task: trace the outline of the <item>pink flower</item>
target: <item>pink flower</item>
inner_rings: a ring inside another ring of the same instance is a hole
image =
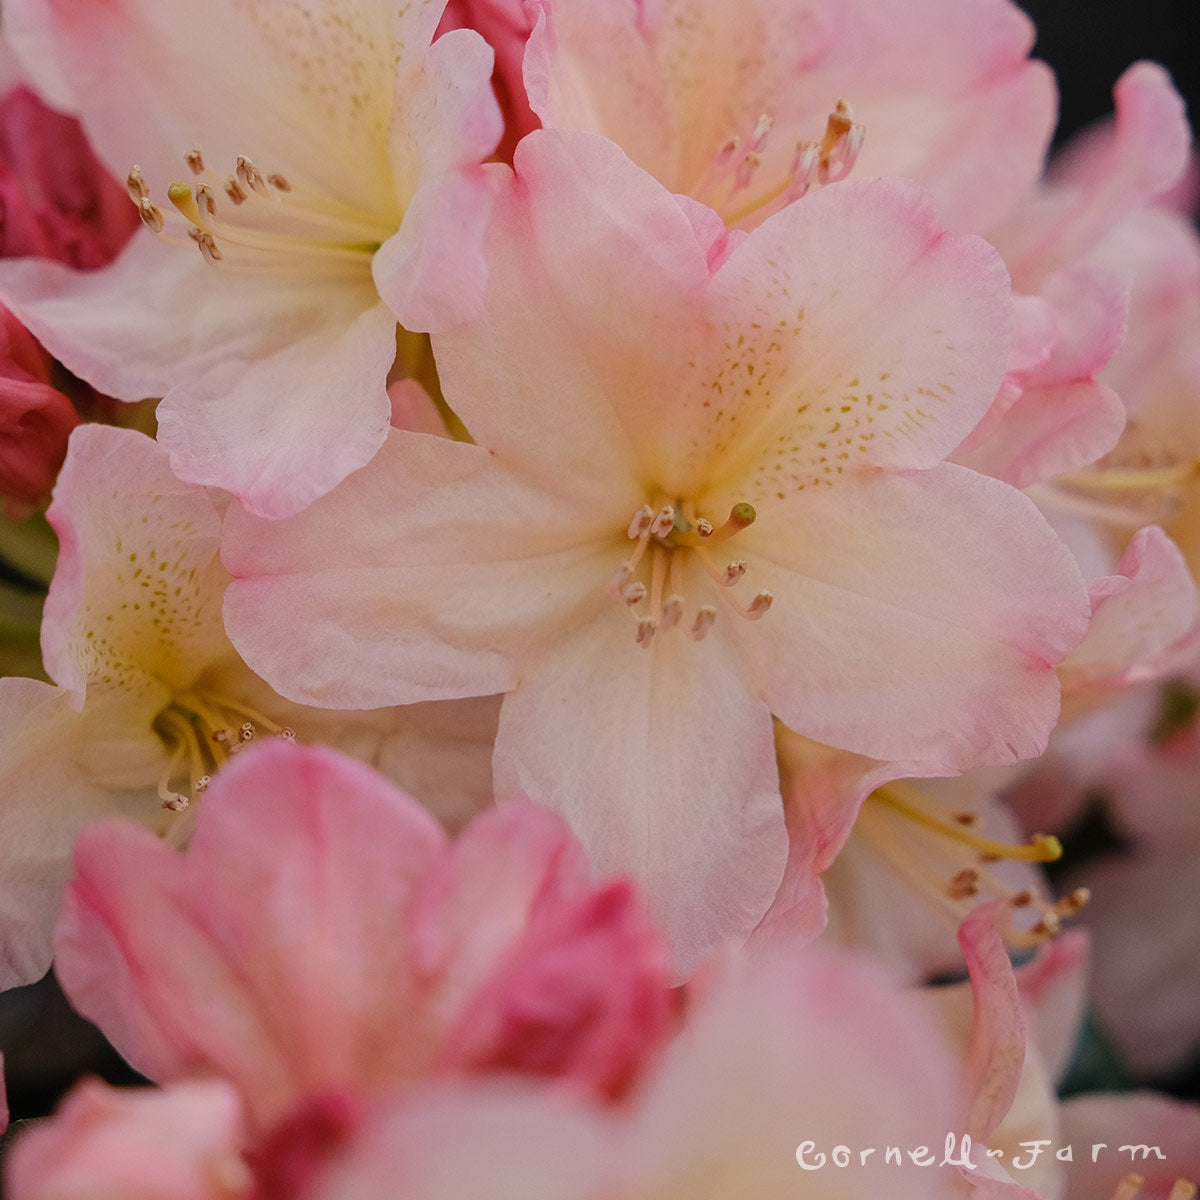
[[[68,436],[79,420],[71,401],[51,384],[53,362],[16,318],[0,305],[0,494],[4,499],[4,515],[21,518],[34,510],[48,495],[66,453]]]
[[[17,84],[0,99],[0,258],[34,257],[52,259],[78,269],[94,269],[108,264],[121,250],[140,222],[125,189],[110,176],[93,152],[78,121],[46,106],[27,86]]]
[[[84,832],[76,848],[77,876],[70,886],[56,938],[56,970],[73,1005],[98,1024],[137,1069],[164,1084],[201,1073],[231,1080],[243,1097],[254,1126],[262,1131],[305,1097],[334,1088],[374,1094],[435,1072],[514,1071],[565,1079],[599,1094],[621,1095],[655,1053],[668,1030],[672,1012],[666,960],[626,883],[593,886],[582,852],[558,816],[524,803],[505,804],[480,816],[452,846],[429,814],[367,767],[333,752],[276,743],[246,752],[214,778],[183,856],[136,825],[112,821]]]
[[[1004,216],[1036,178],[1053,127],[1055,100],[1052,76],[1045,66],[1027,59],[1035,34],[1027,17],[1006,0],[836,0],[804,5],[767,0],[540,0],[525,63],[525,80],[533,110],[547,127],[585,129],[604,134],[670,189],[713,207],[729,225],[748,229],[811,186],[854,172],[859,179],[894,173],[915,179],[931,191],[948,226],[980,232]]]
[[[522,67],[526,46],[534,21],[524,0],[449,0],[439,30],[464,27],[474,29],[482,35],[495,52],[495,66],[492,81],[505,121],[505,131],[497,150],[498,158],[511,163],[515,147],[520,138],[540,124],[530,107],[523,80]]]
[[[623,1110],[602,1112],[516,1086],[473,1081],[468,1085],[425,1090],[379,1106],[316,1176],[308,1200],[374,1200],[399,1193],[416,1200],[451,1200],[494,1193],[488,1182],[503,1179],[506,1193],[527,1200],[584,1200],[617,1195],[630,1200],[693,1200],[753,1196],[757,1200],[880,1194],[913,1200],[966,1195],[1030,1197],[987,1167],[977,1141],[968,1152],[974,1170],[943,1163],[949,1133],[962,1151],[961,1063],[932,1020],[922,997],[902,991],[876,968],[853,959],[783,953],[768,961],[724,971],[689,1008],[687,1021],[660,1068]],[[1006,1033],[978,1031],[971,1045],[987,1056],[1022,1047],[1019,1019],[1008,1018]],[[975,1079],[1001,1108],[1000,1075],[1015,1081],[1012,1071],[989,1062]],[[999,994],[982,958],[980,985],[993,1001]],[[901,1147],[901,1162],[883,1160],[888,1145]]]
[[[296,511],[366,462],[385,440],[390,410],[385,384],[396,354],[396,322],[421,330],[447,325],[476,310],[485,270],[478,248],[489,200],[479,164],[499,138],[499,116],[489,88],[492,54],[476,33],[457,30],[431,42],[445,0],[418,0],[399,9],[383,0],[327,0],[308,8],[271,0],[249,6],[226,0],[200,10],[178,0],[79,5],[72,0],[5,0],[13,45],[39,77],[48,63],[65,78],[101,161],[125,178],[146,226],[109,268],[84,274],[35,258],[0,264],[0,292],[35,334],[75,373],[121,400],[163,395],[158,432],[183,478],[232,490],[257,512],[276,517]]]
[[[456,823],[492,797],[489,761],[497,705],[489,699],[448,706],[433,704],[363,714],[308,710],[281,699],[245,666],[227,639],[219,612],[227,576],[216,557],[222,500],[170,473],[165,449],[142,434],[98,424],[77,428],[47,516],[61,541],[58,563],[43,612],[42,649],[46,671],[56,684],[16,677],[0,680],[0,907],[0,987],[30,982],[44,975],[50,961],[50,934],[69,870],[71,844],[79,829],[103,816],[121,813],[177,840],[187,835],[189,802],[200,799],[206,779],[250,738],[282,734],[336,744],[380,766]]]
[[[224,1083],[191,1081],[163,1091],[109,1088],[95,1080],[76,1087],[52,1119],[22,1133],[6,1162],[5,1185],[12,1200],[64,1200],[70,1196],[100,1200],[241,1200],[253,1180],[240,1152],[242,1117],[238,1095]]]
[[[434,340],[444,391],[477,445],[394,432],[381,457],[303,519],[268,526],[231,511],[223,554],[234,577],[225,617],[242,653],[284,692],[312,703],[370,705],[506,691],[494,764],[501,795],[526,795],[566,812],[601,870],[636,872],[686,969],[721,938],[747,934],[776,894],[786,849],[771,720],[856,753],[924,765],[931,774],[1037,754],[1058,714],[1058,685],[1052,666],[1083,636],[1087,601],[1074,564],[1026,499],[1003,484],[942,462],[992,402],[1007,356],[1008,282],[983,241],[942,231],[922,193],[899,181],[831,188],[765,222],[725,258],[713,249],[725,231],[712,212],[678,200],[595,135],[544,130],[527,136],[501,192],[488,244],[491,269],[484,316]]]
[[[1184,104],[1163,68],[1145,62],[1130,67],[1114,86],[1115,119],[1085,158],[1053,164],[1042,184],[988,236],[1006,257],[1016,290],[1026,294],[1024,357],[1014,356],[1007,390],[1002,390],[997,406],[960,452],[961,461],[1023,487],[1059,476],[1053,486],[1030,491],[1042,506],[1104,514],[1124,506],[1130,528],[1161,517],[1153,506],[1121,505],[1120,470],[1104,478],[1104,468],[1145,467],[1145,448],[1155,466],[1160,447],[1147,447],[1137,432],[1149,397],[1194,354],[1186,327],[1196,323],[1180,281],[1195,270],[1196,249],[1167,242],[1161,227],[1173,221],[1150,206],[1175,183],[1187,165],[1190,139]],[[1126,478],[1126,495],[1136,501],[1138,488]],[[1099,469],[1080,470],[1107,454]],[[1134,418],[1122,435],[1124,411]]]

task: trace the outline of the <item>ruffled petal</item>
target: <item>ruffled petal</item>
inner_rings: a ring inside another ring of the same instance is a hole
[[[157,410],[159,442],[169,450],[175,472],[189,482],[221,487],[237,496],[251,513],[275,519],[290,516],[330,490],[371,459],[385,441],[392,409],[383,383],[395,352],[394,314],[377,302],[363,310],[327,315],[331,318],[288,346],[248,361],[231,358],[169,392]]]
[[[268,1120],[309,1089],[393,1079],[420,1050],[420,1028],[396,1038],[397,1014],[413,1009],[418,993],[403,917],[417,881],[446,840],[434,820],[369,769],[326,750],[303,751],[279,744],[246,752],[213,779],[186,858],[136,827],[108,822],[87,832],[77,845],[77,868],[57,934],[58,975],[76,1007],[101,1025],[126,1057],[151,1078],[169,1082],[204,1066],[236,1083],[258,1120]]]
[[[718,636],[695,644],[676,634],[656,638],[649,650],[637,645],[627,614],[615,609],[556,644],[524,669],[520,684],[503,704],[495,760],[498,797],[523,795],[564,812],[601,874],[631,874],[643,889],[652,919],[666,933],[681,971],[687,973],[720,939],[747,934],[762,916],[779,885],[787,848],[769,712],[748,688],[743,665],[733,646]]]
[[[925,472],[861,477],[838,488],[800,494],[765,512],[738,537],[751,579],[776,597],[770,612],[754,625],[733,620],[732,626],[772,709],[794,731],[875,758],[927,764],[921,775],[953,774],[969,766],[1017,761],[1040,753],[1059,712],[1059,685],[1052,668],[1083,638],[1088,612],[1086,593],[1073,560],[1025,496],[997,482],[948,464]]]
[[[982,239],[945,232],[926,193],[899,179],[827,189],[774,216],[736,249],[714,277],[706,309],[718,330],[714,369],[681,417],[717,462],[714,472],[750,488],[749,499],[838,482],[848,472],[867,467],[928,467],[944,459],[987,412],[1002,381],[1008,356],[1011,301],[1003,262]]]
[[[231,638],[249,665],[287,697],[322,707],[356,708],[499,693],[511,689],[520,677],[513,663],[525,652],[610,601],[604,590],[623,552],[617,541],[593,543],[595,515],[512,477],[481,447],[394,429],[383,451],[335,491],[290,521],[263,522],[232,509],[227,519],[223,556],[235,579],[226,592],[225,617]]]
[[[123,698],[130,726],[149,722],[173,689],[186,686],[228,646],[218,607],[226,576],[217,559],[220,519],[205,490],[179,481],[170,471],[164,449],[140,433],[108,426],[86,424],[75,431],[47,518],[60,538],[59,560],[44,610],[42,641],[47,672],[82,703],[85,692]]]

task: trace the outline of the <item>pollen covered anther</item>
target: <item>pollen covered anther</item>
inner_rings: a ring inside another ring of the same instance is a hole
[[[143,197],[137,203],[139,215],[143,223],[154,233],[161,233],[165,226],[165,215],[148,197]]]
[[[142,200],[149,198],[149,190],[145,182],[140,166],[136,165],[131,169],[127,178],[127,188],[134,203],[139,205]]]
[[[702,640],[715,622],[717,615],[716,609],[711,606],[703,606],[698,611],[692,625],[687,631],[689,637],[693,640],[698,641]]]
[[[748,620],[758,620],[767,613],[774,601],[774,595],[766,590],[757,594],[744,613]]]

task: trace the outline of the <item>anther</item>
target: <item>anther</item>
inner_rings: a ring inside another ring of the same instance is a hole
[[[216,211],[215,195],[211,187],[205,184],[200,184],[195,187],[193,195],[198,206],[210,217],[215,217]]]
[[[1145,1182],[1144,1177],[1131,1172],[1122,1179],[1113,1194],[1112,1200],[1133,1200],[1137,1196]]]
[[[162,808],[177,813],[184,811],[190,805],[187,797],[179,793],[169,793],[167,797],[162,801]]]
[[[637,644],[646,647],[650,645],[658,623],[652,618],[646,617],[639,620],[636,638]]]
[[[698,641],[703,639],[716,620],[717,610],[711,606],[702,606],[698,611],[692,625],[686,632],[692,640]]]
[[[1028,907],[1033,901],[1033,895],[1029,890],[1024,890],[1011,897],[1009,902],[1013,908]]]
[[[960,811],[952,814],[952,819],[959,824],[968,827],[972,827],[977,825],[979,820],[978,814],[967,811]]]
[[[609,583],[609,592],[615,599],[622,600],[626,597],[626,590],[632,578],[634,568],[629,562],[622,562],[615,571]]]
[[[721,581],[723,585],[727,587],[732,586],[738,582],[746,573],[746,562],[739,560],[735,560],[727,564],[724,575]]]
[[[292,728],[284,726],[280,728],[275,736],[280,740],[291,743],[296,741],[296,733]]]
[[[962,900],[978,895],[980,877],[978,872],[972,868],[965,868],[952,877],[946,885],[946,893],[951,900]]]
[[[677,594],[672,594],[664,601],[661,613],[659,626],[663,631],[668,630],[676,626],[682,618],[684,606],[684,597]]]
[[[238,180],[234,178],[229,178],[226,183],[224,190],[230,199],[234,204],[239,206],[247,200],[248,196]]]
[[[205,163],[199,146],[194,146],[185,156],[186,163],[194,175],[201,175],[205,170]]]
[[[127,178],[127,186],[129,193],[135,204],[139,204],[143,200],[149,198],[149,190],[145,182],[140,166],[136,165],[131,170]]]
[[[748,187],[761,161],[760,155],[756,152],[750,150],[738,165],[735,172],[735,188],[742,189]]]
[[[1195,1200],[1197,1193],[1197,1186],[1193,1183],[1187,1180],[1181,1178],[1176,1180],[1169,1195],[1168,1200]]]
[[[818,143],[811,141],[799,141],[797,145],[790,172],[792,179],[786,194],[793,200],[802,197],[808,192],[819,173],[821,157],[821,149]]]
[[[628,535],[630,539],[637,539],[649,533],[655,518],[654,511],[648,504],[644,504],[634,515],[628,529]]]
[[[240,728],[238,738],[239,742],[244,744],[252,740],[255,735],[255,727],[251,722],[246,722]]]
[[[147,198],[141,198],[137,203],[139,215],[143,223],[155,233],[161,232],[166,224],[163,212]]]
[[[774,123],[773,119],[768,114],[762,114],[758,119],[749,144],[749,148],[751,152],[761,151],[765,144],[768,135]]]
[[[196,243],[203,257],[210,265],[222,260],[223,256],[211,234],[193,225],[188,231],[189,235]]]
[[[760,619],[771,607],[774,598],[771,592],[764,591],[757,594],[746,610],[745,615],[750,620]]]
[[[850,107],[844,99],[838,99],[834,112],[829,116],[825,133],[821,146],[819,178],[822,184],[837,182],[848,175],[856,160],[865,135],[864,127],[854,121]]]
[[[620,597],[628,606],[632,607],[644,600],[647,594],[647,587],[642,581],[630,581],[623,589]]]
[[[708,538],[713,535],[714,527],[711,522],[703,518],[698,518],[694,524],[695,531],[701,538]]]
[[[239,183],[263,196],[269,196],[269,190],[266,181],[246,156],[238,155],[236,162],[236,173]]]
[[[211,782],[211,776],[207,774],[203,774],[195,782],[194,787],[195,793],[201,793],[208,787]]]
[[[1059,915],[1066,917],[1076,915],[1090,901],[1091,893],[1086,887],[1080,887],[1059,901],[1055,907]]]
[[[1035,935],[1050,938],[1056,937],[1060,931],[1062,925],[1057,915],[1052,911],[1047,913],[1032,927],[1031,932]]]
[[[654,517],[650,527],[650,534],[659,537],[665,537],[674,529],[675,519],[675,511],[672,505],[667,504],[662,507]]]
[[[271,173],[267,178],[268,182],[278,190],[286,193],[292,191],[292,186],[287,178],[281,174],[277,173]]]

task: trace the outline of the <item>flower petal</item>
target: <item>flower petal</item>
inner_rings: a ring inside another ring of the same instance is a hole
[[[444,835],[430,817],[371,770],[324,749],[303,751],[279,743],[245,751],[213,779],[186,858],[136,827],[107,822],[86,832],[77,844],[77,875],[68,893],[56,943],[59,977],[76,1007],[101,1024],[129,1060],[153,1078],[169,1082],[203,1065],[236,1083],[258,1120],[269,1120],[305,1091],[332,1085],[363,1086],[393,1078],[421,1052],[421,1031],[415,1024],[404,1039],[396,1036],[397,1016],[416,1001],[411,950],[402,918],[420,875],[444,845]]]
[[[763,914],[779,886],[787,849],[769,713],[747,687],[743,665],[734,647],[719,636],[695,644],[675,633],[656,638],[648,650],[636,644],[632,621],[615,608],[554,645],[523,671],[520,685],[503,703],[495,759],[497,797],[524,795],[565,813],[600,874],[630,873],[643,889],[652,919],[665,932],[683,974],[724,937],[745,936]]]
[[[801,493],[764,512],[739,538],[751,578],[774,594],[775,604],[759,624],[732,623],[772,710],[794,731],[860,754],[909,763],[911,774],[953,774],[969,766],[1016,761],[1039,754],[1058,715],[1060,686],[1050,665],[1062,659],[1085,633],[1088,607],[1082,580],[1069,554],[1025,496],[998,482],[947,463],[922,473],[864,475],[837,488]]]
[[[718,455],[721,475],[750,481],[750,499],[837,480],[841,474],[868,466],[929,467],[945,458],[988,411],[1003,378],[1008,352],[1011,302],[1004,264],[982,239],[945,232],[927,195],[909,182],[891,179],[827,189],[779,212],[736,248],[714,277],[706,308],[717,329],[716,371],[704,381],[685,419],[708,435],[700,450]]]
[[[226,592],[225,617],[230,636],[247,662],[285,696],[322,707],[358,708],[505,692],[518,681],[513,659],[528,646],[550,636],[572,615],[611,603],[603,589],[623,551],[589,543],[595,515],[514,479],[481,447],[394,429],[379,456],[335,491],[290,521],[262,522],[234,510],[228,515],[223,554],[235,579]]]

